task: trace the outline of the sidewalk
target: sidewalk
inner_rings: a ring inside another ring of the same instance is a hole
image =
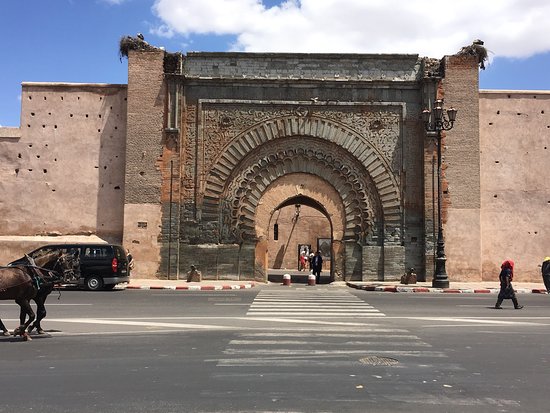
[[[475,293],[498,294],[500,287],[499,282],[450,282],[450,287],[445,289],[437,288],[433,288],[431,282],[419,282],[415,284],[404,285],[397,282],[356,282],[354,281],[345,283],[349,287],[369,291],[403,293]],[[530,283],[512,282],[516,293],[523,293],[546,294],[546,290],[543,283]]]
[[[415,284],[403,285],[396,281],[382,282],[368,282],[352,281],[350,282],[334,282],[330,284],[321,284],[320,286],[344,287],[377,292],[410,293],[474,293],[497,294],[500,288],[498,282],[450,282],[450,289],[433,288],[430,282],[419,282]],[[204,280],[200,282],[188,282],[181,280],[143,279],[132,278],[129,284],[123,288],[133,290],[168,289],[182,291],[208,291],[249,289],[259,286],[281,286],[281,283],[274,282],[262,283],[254,281],[219,280]],[[514,287],[517,293],[524,293],[547,294],[543,283],[523,283],[513,282]],[[292,282],[291,286],[308,286],[304,283]]]
[[[184,280],[145,279],[131,278],[129,284],[122,288],[133,290],[140,289],[138,290],[165,289],[188,291],[199,291],[228,290],[249,289],[255,287],[257,283],[253,281],[213,280],[205,280],[201,282],[187,282]]]

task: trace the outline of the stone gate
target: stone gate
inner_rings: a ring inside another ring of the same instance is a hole
[[[135,277],[184,277],[191,264],[197,265],[205,278],[266,279],[266,271],[297,269],[299,250],[322,249],[326,265],[323,272],[334,280],[389,280],[398,278],[411,266],[422,280],[433,276],[437,216],[436,137],[425,132],[420,113],[438,98],[459,110],[454,128],[442,136],[442,215],[449,279],[455,281],[497,280],[500,261],[511,256],[516,262],[518,281],[540,281],[540,263],[549,242],[546,214],[550,192],[543,154],[548,148],[550,92],[544,91],[479,91],[479,59],[467,53],[435,59],[404,55],[200,53],[178,54],[150,46],[145,50],[129,51],[128,85],[23,82],[21,94],[21,124],[17,127],[0,127],[1,187],[3,195],[0,205],[0,259],[5,264],[44,244],[67,242],[122,242],[136,258]]]
[[[273,215],[285,207],[305,205],[318,212],[328,220],[330,244],[330,274],[332,280],[381,280],[398,279],[408,267],[415,267],[422,277],[433,261],[433,225],[431,205],[425,202],[433,197],[427,189],[425,159],[434,152],[433,141],[424,131],[420,113],[440,94],[443,63],[413,55],[309,55],[287,54],[211,53],[168,54],[160,50],[131,52],[129,58],[127,158],[124,242],[159,258],[158,271],[175,276],[193,264],[201,269],[204,277],[224,277],[265,280],[278,241],[292,242],[274,239]]]

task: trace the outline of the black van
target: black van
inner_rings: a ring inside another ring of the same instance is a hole
[[[73,257],[74,269],[74,275],[68,285],[74,285],[86,287],[89,290],[113,289],[116,284],[129,282],[129,272],[127,256],[123,247],[119,245],[107,244],[53,244],[41,247],[27,254],[29,256],[34,259],[46,254],[53,252],[61,252],[63,255],[68,254]],[[10,266],[24,264],[28,263],[27,258],[23,257],[8,264]]]

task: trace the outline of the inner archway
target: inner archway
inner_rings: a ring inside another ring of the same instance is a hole
[[[308,253],[320,250],[323,255],[323,275],[329,279],[339,278],[343,273],[344,258],[342,244],[344,234],[346,210],[340,195],[335,188],[319,176],[305,173],[291,173],[278,178],[267,187],[258,203],[255,219],[258,245],[263,247],[265,255],[266,274],[272,269],[279,270],[299,271],[300,247],[307,247]]]
[[[332,232],[330,220],[317,208],[308,204],[308,199],[303,197],[297,197],[275,211],[270,222],[271,236],[268,242],[268,270],[284,270],[306,272],[310,270],[309,257],[318,250],[322,251],[323,263],[323,271],[330,273],[330,264],[332,256],[331,246],[332,242]],[[304,252],[305,263],[301,263],[300,256]]]

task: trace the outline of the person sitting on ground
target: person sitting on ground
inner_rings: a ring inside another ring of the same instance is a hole
[[[193,265],[190,266],[191,270],[187,273],[187,282],[201,282],[201,278],[202,278],[201,272],[197,271],[195,266]]]
[[[406,284],[404,285],[411,284],[416,284],[417,280],[417,276],[415,272],[415,269],[411,267],[408,272],[404,274],[401,278],[401,284]]]

